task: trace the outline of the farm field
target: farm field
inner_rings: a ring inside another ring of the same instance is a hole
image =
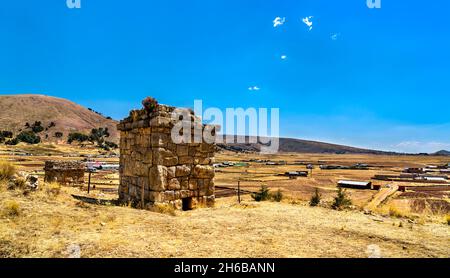
[[[339,179],[370,181],[388,191],[386,185],[396,186],[404,183],[370,180],[376,174],[398,174],[406,167],[421,167],[449,162],[447,157],[433,156],[390,156],[368,155],[304,154],[283,154],[271,156],[223,151],[216,154],[216,162],[244,162],[243,166],[233,166],[216,169],[215,181],[217,196],[215,207],[198,209],[191,211],[169,211],[155,212],[114,205],[117,198],[118,172],[94,172],[91,182],[97,186],[87,194],[87,185],[80,187],[61,187],[56,195],[41,181],[41,190],[27,194],[18,190],[6,190],[2,184],[0,194],[0,257],[71,257],[74,247],[79,248],[81,257],[368,257],[374,245],[381,257],[450,257],[449,198],[448,187],[419,184],[407,184],[415,187],[405,192],[395,192],[369,212],[365,211],[366,206],[378,197],[378,190],[345,189],[354,206],[348,210],[340,211],[332,210],[330,206],[336,194],[336,184]],[[19,145],[14,148],[2,146],[0,150],[0,160],[14,163],[21,170],[43,178],[43,167],[46,160],[80,160],[87,159],[118,164],[118,157],[102,154],[95,149],[56,145],[48,145],[33,147]],[[242,195],[243,202],[239,204],[232,188],[236,188],[239,180],[242,190],[255,192],[264,184],[273,192],[280,189],[285,197],[281,202],[254,202],[248,193]],[[319,165],[353,165],[357,163],[369,164],[369,170],[321,170]],[[290,171],[307,171],[305,164],[314,164],[312,176],[293,179],[278,175]],[[308,202],[317,187],[322,195],[322,204],[318,207],[309,207]],[[12,203],[17,204],[17,216],[8,215],[3,209]],[[254,160],[285,161],[287,165],[268,165]],[[419,189],[430,187],[430,191]],[[225,192],[221,187],[231,189]]]

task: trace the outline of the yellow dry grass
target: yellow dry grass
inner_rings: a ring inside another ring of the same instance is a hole
[[[15,165],[9,162],[5,161],[0,161],[0,180],[6,180],[11,178],[17,171],[17,170]]]
[[[176,212],[165,207],[155,208],[152,212],[125,207],[93,205],[72,198],[71,194],[82,195],[87,193],[76,188],[61,187],[56,184],[42,184],[39,191],[24,195],[20,189],[9,191],[4,184],[0,186],[0,209],[17,203],[18,214],[3,213],[0,217],[0,257],[70,257],[73,247],[79,245],[82,257],[366,257],[368,245],[379,245],[383,257],[450,257],[450,233],[448,212],[443,211],[440,215],[413,215],[409,208],[408,199],[397,199],[400,194],[395,195],[373,211],[380,215],[366,215],[358,210],[335,211],[328,208],[336,194],[336,181],[342,179],[369,180],[375,174],[398,174],[403,167],[422,167],[428,164],[443,164],[447,158],[440,157],[349,155],[287,154],[272,156],[249,154],[218,153],[216,161],[240,161],[254,158],[259,159],[284,160],[290,163],[300,160],[307,163],[350,165],[357,163],[367,163],[377,167],[370,170],[337,170],[323,171],[315,167],[312,177],[291,180],[276,175],[287,171],[306,170],[304,165],[286,165],[274,166],[252,163],[247,167],[233,167],[221,169],[216,175],[215,184],[236,186],[239,179],[243,189],[256,191],[264,184],[268,185],[272,193],[281,188],[284,197],[282,202],[253,202],[248,194],[243,196],[244,202],[239,206],[234,198],[217,199],[216,208],[204,208],[186,212]],[[0,159],[8,160],[16,164],[18,170],[41,175],[44,162],[50,159],[66,160],[81,159],[80,154],[99,154],[98,150],[61,145],[44,146],[0,146]],[[351,189],[346,192],[356,207],[362,208],[375,197],[376,191]],[[117,174],[93,177],[94,182],[101,178],[111,189],[117,187]],[[310,208],[308,202],[318,187],[322,196],[321,207]],[[116,195],[93,190],[90,196],[115,200]],[[15,151],[33,152],[34,156],[17,156],[9,154]],[[118,158],[103,158],[102,161],[117,163]]]
[[[0,192],[1,207],[7,202],[16,202],[20,208],[20,214],[16,216],[3,215],[0,219],[0,257],[68,257],[74,245],[80,247],[81,257],[262,257],[366,257],[368,246],[374,244],[379,246],[383,257],[450,257],[449,226],[442,224],[415,224],[402,220],[376,217],[353,211],[335,211],[319,207],[311,208],[305,202],[295,205],[285,202],[252,202],[247,195],[241,205],[236,204],[235,198],[218,199],[215,208],[206,208],[185,212],[177,212],[176,216],[125,207],[93,205],[73,199],[70,194],[83,194],[76,189],[63,187],[59,195],[49,194],[45,187],[37,192],[24,196],[20,190]],[[398,221],[403,221],[401,226]]]

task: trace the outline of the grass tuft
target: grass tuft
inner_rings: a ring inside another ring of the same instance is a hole
[[[17,173],[17,169],[15,165],[11,163],[3,161],[0,161],[0,180],[9,180]]]
[[[156,203],[151,206],[150,206],[149,210],[154,212],[171,215],[172,216],[176,216],[176,212],[174,207],[172,205],[163,203]]]
[[[281,190],[279,188],[275,193],[271,194],[271,197],[273,201],[277,202],[281,202],[283,198],[283,194]]]
[[[397,207],[393,205],[392,204],[389,208],[389,215],[392,217],[401,218],[405,217],[405,213]]]
[[[48,183],[44,184],[45,189],[46,193],[50,196],[55,197],[59,195],[61,191],[61,186],[60,184],[56,182],[51,182],[53,183]]]
[[[346,208],[347,208],[352,205],[352,201],[348,198],[346,193],[340,186],[338,189],[337,195],[334,199],[334,201],[332,205],[332,208],[336,210],[340,210]]]
[[[309,201],[310,206],[314,207],[319,205],[321,200],[321,194],[319,192],[318,188],[316,188],[315,191],[314,195],[311,197],[310,202]]]
[[[268,185],[262,185],[259,191],[251,195],[251,196],[254,200],[258,202],[263,201],[269,200],[271,195],[269,191],[270,191],[267,186]]]
[[[17,201],[13,200],[8,200],[4,202],[1,213],[3,217],[15,217],[20,215],[20,205]]]

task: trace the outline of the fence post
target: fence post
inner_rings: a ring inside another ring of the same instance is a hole
[[[240,204],[241,203],[240,192],[240,181],[238,181],[238,193],[237,191],[238,195],[238,203]]]
[[[91,172],[89,169],[88,174],[89,172],[88,177],[88,195],[90,192],[91,178]]]
[[[143,185],[142,184],[141,191],[141,209],[144,209],[145,208],[144,203],[145,197],[144,199],[145,189]]]

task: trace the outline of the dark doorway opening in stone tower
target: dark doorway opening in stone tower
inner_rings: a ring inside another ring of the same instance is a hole
[[[185,211],[191,210],[193,209],[192,206],[192,198],[190,197],[188,198],[182,198],[182,210]]]

